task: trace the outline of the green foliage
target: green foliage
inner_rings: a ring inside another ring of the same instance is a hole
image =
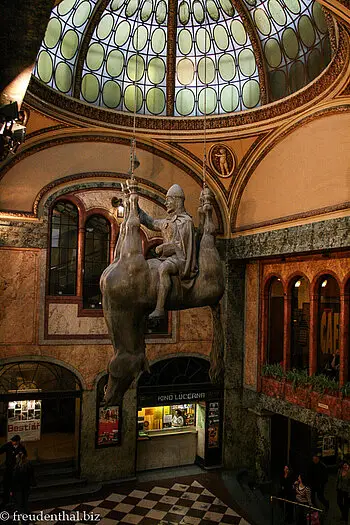
[[[339,391],[339,384],[334,378],[330,378],[323,374],[311,376],[310,381],[311,386],[313,391],[318,392],[323,394],[328,391],[330,393],[334,393]]]
[[[306,369],[298,370],[300,369],[295,369],[289,370],[285,373],[281,364],[276,363],[274,364],[265,364],[262,368],[262,376],[272,378],[281,381],[284,379],[291,383],[294,389],[298,387],[306,387],[310,386],[311,390],[323,394],[327,392],[331,394],[342,392],[345,397],[350,397],[350,382],[346,383],[343,387],[339,388],[339,383],[333,378],[331,378],[323,374],[309,376]]]
[[[262,368],[262,375],[266,377],[271,377],[275,379],[282,380],[284,377],[284,371],[280,363],[276,363],[274,364],[264,364]]]
[[[294,389],[298,386],[306,386],[310,384],[310,378],[306,369],[299,370],[297,369],[291,369],[293,370],[288,370],[286,374],[286,379],[292,383]]]
[[[341,390],[342,394],[346,397],[350,397],[350,382],[347,382],[346,384],[342,386],[340,390]]]

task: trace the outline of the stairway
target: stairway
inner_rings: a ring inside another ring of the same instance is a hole
[[[76,467],[72,461],[65,461],[56,463],[37,463],[33,462],[35,477],[37,485],[31,489],[30,498],[30,502],[45,501],[51,501],[56,499],[85,494],[92,494],[101,489],[101,484],[97,483],[88,483],[87,479],[79,477]],[[0,493],[2,496],[2,486]]]

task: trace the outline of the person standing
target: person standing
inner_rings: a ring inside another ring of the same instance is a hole
[[[328,512],[329,507],[329,503],[324,495],[324,491],[326,484],[328,480],[328,472],[326,466],[315,453],[312,458],[312,462],[309,468],[308,477],[312,493],[312,499],[316,504],[316,496],[323,505]]]
[[[306,506],[312,506],[311,490],[309,486],[306,485],[305,480],[305,474],[299,474],[297,480],[294,484],[295,496],[296,502],[305,506],[296,506],[296,516],[297,520],[296,521],[297,525],[306,525],[306,517],[309,511]]]
[[[10,496],[12,485],[13,472],[16,464],[16,457],[21,451],[26,457],[27,453],[25,447],[21,444],[21,440],[19,435],[14,435],[9,442],[0,447],[0,454],[6,453],[5,468],[3,480],[3,499],[2,506],[4,507],[8,504],[10,500]]]
[[[30,487],[36,485],[32,466],[28,460],[27,455],[22,452],[19,452],[16,457],[16,464],[13,471],[12,484],[12,490],[15,508],[19,514],[29,514],[28,502],[29,498]],[[27,523],[25,520],[21,520],[22,524]]]
[[[280,497],[287,500],[291,501],[295,501],[295,493],[293,485],[294,479],[292,469],[286,464],[284,467],[283,473],[280,479]],[[286,503],[284,504],[286,523],[292,523],[293,519],[293,505],[290,503]]]
[[[183,427],[184,425],[184,419],[181,410],[177,409],[175,414],[172,419],[172,426],[175,427]]]
[[[350,503],[350,466],[348,461],[344,461],[340,468],[338,472],[337,479],[336,490],[337,488],[337,502],[341,512],[342,519],[347,525],[348,519]]]

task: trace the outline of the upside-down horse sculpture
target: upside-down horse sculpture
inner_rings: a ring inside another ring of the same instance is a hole
[[[105,406],[120,405],[126,392],[135,378],[143,371],[149,369],[145,351],[145,324],[147,315],[150,319],[156,319],[165,315],[165,310],[179,310],[210,305],[213,314],[214,334],[211,355],[210,375],[213,382],[220,380],[223,370],[223,337],[219,302],[224,292],[224,280],[222,263],[215,245],[215,228],[212,217],[214,196],[210,189],[205,185],[201,193],[199,210],[200,224],[195,235],[192,219],[185,210],[183,190],[177,185],[173,185],[168,192],[166,200],[168,218],[154,220],[138,207],[138,189],[136,180],[132,177],[123,188],[125,213],[115,252],[115,259],[102,274],[100,282],[104,315],[115,353],[109,364],[109,375],[105,398]],[[140,229],[141,222],[152,229],[162,232],[164,242],[156,250],[159,258],[146,260],[142,252]]]

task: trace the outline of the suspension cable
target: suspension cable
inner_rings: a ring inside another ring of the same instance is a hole
[[[204,47],[205,51],[204,58],[204,77],[205,81],[204,94],[204,127],[203,125],[204,131],[204,140],[203,163],[203,168],[202,172],[203,184],[203,188],[207,187],[206,186],[206,179],[207,159],[207,155],[206,132],[206,127],[207,121],[206,123],[207,109],[207,85],[208,87],[207,80],[207,55],[206,57],[207,49],[207,30],[205,30],[205,42]]]
[[[135,69],[134,92],[134,101],[133,124],[133,129],[131,142],[130,153],[130,171],[131,179],[134,179],[135,160],[136,156],[136,123],[137,101],[137,89],[138,67],[138,41],[139,37],[138,24],[136,30],[136,59]],[[135,20],[135,25],[137,24],[137,20]]]

